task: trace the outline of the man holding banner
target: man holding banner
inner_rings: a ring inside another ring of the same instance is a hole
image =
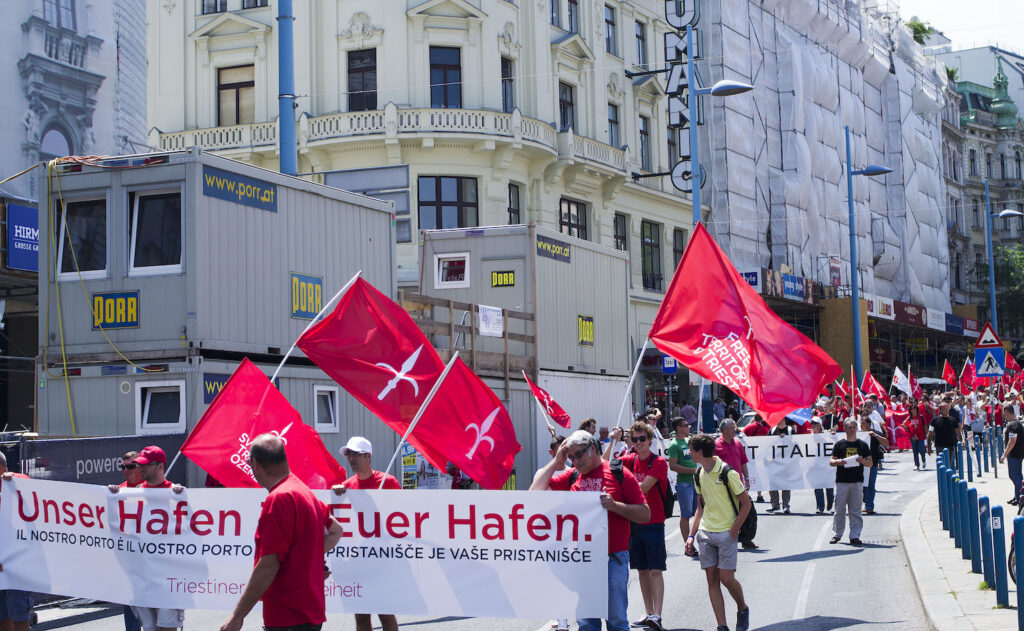
[[[858,421],[851,419],[844,422],[846,437],[835,442],[829,466],[836,467],[835,515],[833,521],[833,537],[829,544],[835,544],[840,541],[846,528],[847,514],[849,514],[850,540],[851,545],[861,545],[860,536],[863,528],[862,507],[864,495],[864,467],[872,467],[873,463],[869,446],[857,437]]]

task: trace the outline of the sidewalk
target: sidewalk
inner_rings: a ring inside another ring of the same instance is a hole
[[[1009,609],[996,609],[996,593],[994,589],[979,590],[984,575],[971,573],[971,561],[962,559],[962,551],[954,546],[954,541],[942,527],[938,511],[938,497],[934,457],[929,457],[929,470],[915,475],[929,475],[932,483],[930,490],[922,494],[908,505],[900,521],[900,533],[906,555],[931,627],[940,631],[972,629],[988,631],[1017,631],[1016,586],[1009,578]],[[994,478],[991,470],[980,479],[977,475],[969,486],[977,488],[979,497],[988,496],[992,506],[1003,505],[1006,532],[1005,543],[1008,552],[1013,519],[1017,516],[1017,508],[1004,503],[1011,496],[1011,486],[1007,477],[1005,465],[999,465],[999,479]]]

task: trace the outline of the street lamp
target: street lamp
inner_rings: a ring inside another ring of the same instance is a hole
[[[845,126],[846,148],[846,166],[848,190],[848,215],[850,243],[852,301],[854,360],[855,378],[859,384],[862,377],[861,338],[860,323],[857,248],[855,229],[855,223],[852,176],[856,175],[873,176],[883,175],[893,171],[889,168],[877,165],[870,165],[860,170],[851,170],[851,162],[850,133],[849,126]]]
[[[991,322],[994,331],[998,334],[997,312],[994,279],[994,263],[992,233],[992,217],[997,216],[1001,218],[1005,218],[1015,216],[1022,216],[1022,213],[1014,210],[1007,209],[997,213],[992,213],[991,210],[989,190],[989,181],[986,177],[985,184],[986,216],[986,230],[988,254],[989,280],[990,305],[991,315]]]

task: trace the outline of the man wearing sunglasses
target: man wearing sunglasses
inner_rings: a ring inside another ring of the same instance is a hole
[[[602,459],[599,443],[594,435],[578,429],[559,448],[554,458],[538,473],[530,487],[531,491],[553,490],[564,491],[599,491],[601,504],[608,512],[608,587],[609,591],[607,631],[627,631],[629,627],[627,616],[628,594],[630,522],[642,524],[650,519],[651,513],[636,477],[626,468],[621,469],[621,477],[613,471],[610,463]],[[601,619],[579,619],[578,623],[580,631],[601,631]],[[565,463],[567,458],[572,460],[573,467],[555,474]]]

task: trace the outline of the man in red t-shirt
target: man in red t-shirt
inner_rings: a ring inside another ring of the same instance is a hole
[[[128,451],[122,457],[122,473],[125,480],[118,485],[107,485],[114,494],[122,488],[133,488],[140,487],[143,483],[141,476],[141,470],[135,459],[138,455],[138,451]],[[141,629],[141,623],[135,615],[133,608],[128,605],[123,605],[123,615],[126,631],[132,631]]]
[[[558,449],[554,459],[538,472],[530,487],[531,491],[555,490],[560,491],[599,491],[602,506],[608,511],[608,590],[608,629],[627,629],[629,537],[630,522],[642,524],[650,519],[651,513],[636,477],[627,469],[623,468],[620,482],[610,463],[602,459],[599,441],[592,434],[579,430],[569,436]],[[601,631],[600,619],[587,618],[577,620],[580,631]],[[574,466],[556,474],[564,465],[569,458]]]
[[[33,593],[25,591],[9,589],[0,591],[0,629],[16,631],[29,631],[31,620],[33,616]],[[0,451],[0,477],[5,481],[9,481],[15,478],[28,479],[27,475],[7,471],[7,457]],[[0,572],[4,571],[1,563],[0,565]]]
[[[371,466],[372,452],[372,443],[367,439],[360,436],[353,436],[341,450],[341,454],[346,458],[352,471],[353,475],[345,480],[342,485],[336,485],[332,487],[335,494],[340,495],[344,493],[346,489],[367,490],[392,489],[401,491],[401,485],[395,477],[389,474],[374,470]],[[381,623],[382,631],[398,631],[397,617],[391,614],[377,614]],[[356,613],[356,631],[372,631],[372,614]]]
[[[249,460],[254,479],[270,492],[263,504],[255,535],[255,566],[246,587],[231,616],[221,627],[221,631],[239,631],[245,618],[258,601],[263,600],[264,629],[290,629],[296,631],[319,631],[326,620],[324,585],[324,555],[336,545],[342,534],[342,527],[329,513],[327,505],[317,499],[307,485],[289,471],[284,442],[278,436],[269,433],[257,436],[250,445]]]

